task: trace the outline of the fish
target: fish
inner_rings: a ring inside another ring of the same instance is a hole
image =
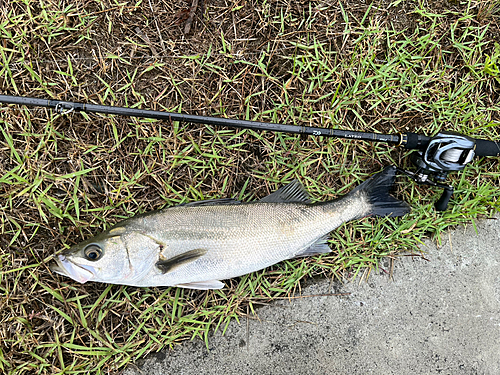
[[[232,198],[198,201],[136,215],[118,223],[109,229],[54,256],[54,262],[49,266],[52,272],[69,277],[81,283],[90,281],[141,287],[154,287],[165,286],[195,289],[219,289],[225,286],[222,281],[260,270],[285,260],[332,252],[327,242],[330,232],[346,222],[371,216],[403,216],[411,210],[408,204],[390,195],[397,168],[389,166],[372,176],[346,195],[326,202],[313,202],[302,184],[295,180],[260,200],[244,203]]]

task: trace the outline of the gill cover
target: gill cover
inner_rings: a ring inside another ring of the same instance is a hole
[[[136,231],[128,231],[123,227],[115,227],[75,246],[63,252],[56,260],[56,264],[51,265],[51,271],[67,276],[79,282],[94,281],[121,284],[130,284],[143,278],[151,270],[162,246],[158,242],[146,235]]]

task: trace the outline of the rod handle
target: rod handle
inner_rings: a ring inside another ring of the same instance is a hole
[[[476,146],[475,149],[475,154],[478,156],[499,156],[500,154],[500,142],[491,141],[487,140],[479,139],[475,139]]]
[[[410,149],[425,150],[427,147],[431,139],[432,138],[421,134],[410,132],[409,132],[403,135],[403,145],[406,149]]]

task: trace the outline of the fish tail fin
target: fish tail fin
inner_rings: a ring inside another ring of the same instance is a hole
[[[395,166],[388,166],[378,173],[374,175],[360,185],[349,194],[357,193],[365,196],[369,204],[369,210],[362,216],[386,216],[393,217],[402,216],[409,212],[410,212],[410,206],[405,202],[392,197],[389,193],[394,183],[397,169]]]

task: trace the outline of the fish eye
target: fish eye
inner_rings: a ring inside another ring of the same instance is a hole
[[[102,249],[98,246],[94,244],[91,244],[84,249],[84,253],[85,257],[89,260],[94,261],[98,260],[102,255]]]

